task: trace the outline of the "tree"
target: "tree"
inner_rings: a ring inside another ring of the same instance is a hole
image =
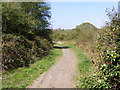
[[[26,37],[26,34],[30,32],[34,33],[36,30],[37,32],[40,31],[42,33],[40,30],[43,30],[48,29],[50,24],[49,25],[49,20],[51,16],[49,11],[50,7],[49,4],[48,4],[44,2],[18,2],[20,3],[16,2],[3,2],[2,6],[3,8],[2,12],[3,24],[3,33],[13,33],[18,35],[19,34],[24,35],[24,33]],[[50,33],[46,33],[46,35],[48,34]]]
[[[7,69],[6,70],[18,68],[18,67],[29,66],[29,63],[34,62],[35,62],[33,58],[34,57],[40,57],[40,58],[48,54],[50,49],[51,49],[52,43],[52,41],[50,37],[51,31],[52,30],[48,29],[50,24],[49,23],[50,16],[51,16],[49,11],[50,7],[48,3],[42,2],[2,2],[2,26],[3,36],[2,34],[3,40],[3,44],[2,42],[3,48],[3,69]]]

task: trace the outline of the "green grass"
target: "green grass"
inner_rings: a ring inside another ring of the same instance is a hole
[[[92,63],[86,56],[83,52],[84,51],[79,50],[76,46],[73,45],[68,43],[69,44],[58,44],[61,46],[67,46],[76,54],[77,58],[77,68],[78,74],[76,78],[77,83],[76,87],[79,88],[81,88],[81,83],[83,84],[84,83],[85,85],[85,82],[80,82],[83,80],[81,79],[85,78],[93,73],[93,64]]]
[[[76,46],[71,46],[72,50],[74,51],[77,56],[78,62],[78,69],[80,76],[87,76],[91,71],[92,73],[93,68],[92,70],[92,62],[89,60],[88,59],[84,53],[80,50],[75,47]]]
[[[24,88],[33,82],[33,80],[37,78],[38,76],[39,78],[39,75],[48,70],[54,63],[57,57],[61,55],[61,50],[59,49],[55,49],[51,50],[51,51],[50,55],[47,56],[41,60],[40,60],[35,63],[30,65],[30,67],[25,67],[19,68],[13,71],[8,72],[8,71],[3,72],[2,77],[3,78],[2,83],[2,88]],[[38,59],[40,58],[36,58],[34,59]]]
[[[78,70],[78,74],[76,78],[77,83],[76,87],[78,88],[82,88],[82,85],[85,84],[86,84],[86,82],[82,82],[82,79],[86,79],[85,78],[93,73],[93,64],[92,63],[86,56],[83,52],[84,51],[82,51],[78,49],[77,48],[76,46],[72,45],[70,46],[71,48],[75,53],[77,56],[78,65],[77,63]],[[87,85],[88,85],[88,84],[87,83]]]
[[[73,50],[71,51],[75,51],[74,52],[77,56],[78,65],[77,65],[80,76],[86,76],[93,71],[93,69],[92,62],[89,60],[88,59],[84,53],[82,53],[84,52],[78,49],[77,48],[77,47],[71,44],[55,44],[59,46],[64,46],[62,47],[66,46],[70,48],[71,49]]]

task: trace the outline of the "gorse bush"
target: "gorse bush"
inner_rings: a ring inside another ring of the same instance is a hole
[[[2,31],[3,33],[2,37],[3,39],[2,43],[3,51],[3,55],[2,66],[4,70],[12,70],[16,68],[25,66],[29,66],[30,63],[37,62],[33,59],[36,57],[40,57],[41,58],[49,53],[49,51],[52,47],[52,38],[51,40],[50,35],[52,32],[49,28],[49,20],[51,16],[50,13],[50,7],[48,3],[42,2],[2,2]]]

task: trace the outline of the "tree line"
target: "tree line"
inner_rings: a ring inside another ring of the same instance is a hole
[[[52,48],[52,41],[50,37],[50,34],[53,32],[49,29],[50,24],[49,21],[51,17],[50,7],[49,3],[43,2],[2,2],[2,39],[3,37],[2,45],[3,49],[2,51],[3,55],[2,66],[4,70],[11,70],[16,68],[25,66],[29,66],[29,64],[35,62],[34,58],[36,57],[40,57],[41,58],[49,53],[50,48]]]

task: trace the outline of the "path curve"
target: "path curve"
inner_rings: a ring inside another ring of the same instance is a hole
[[[42,74],[35,80],[34,81],[32,84],[27,87],[28,88],[73,88],[75,83],[74,84],[74,79],[76,71],[76,57],[74,53],[69,49],[68,48],[66,49],[62,49],[63,55],[48,71]]]

